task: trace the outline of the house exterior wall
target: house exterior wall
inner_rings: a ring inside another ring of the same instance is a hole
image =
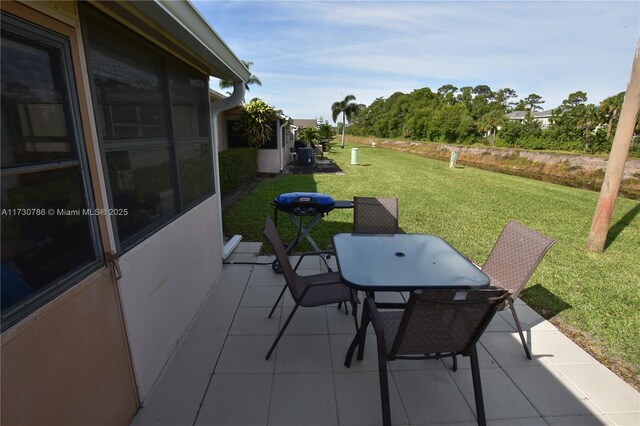
[[[280,173],[280,156],[281,150],[273,149],[258,149],[258,172],[263,173]]]
[[[79,424],[128,424],[138,406],[138,400],[116,280],[110,267],[102,266],[58,296],[3,332],[1,338],[1,424]],[[91,177],[93,194],[97,208],[104,208],[103,185],[98,146],[89,95],[77,7],[76,2],[26,2],[2,1],[1,6],[2,11],[68,38],[73,65],[73,75],[78,97],[77,101],[88,162],[88,173]],[[110,249],[108,223],[102,216],[98,221],[102,248],[106,253]]]
[[[125,320],[131,348],[131,353],[141,401],[145,399],[165,364],[177,346],[212,286],[222,271],[221,231],[218,227],[218,196],[213,196],[120,257],[121,278],[119,283]]]
[[[38,310],[2,333],[1,352],[2,405],[0,424],[128,424],[141,402],[145,399],[222,270],[222,233],[219,214],[219,195],[215,193],[124,254],[119,260],[121,278],[117,281],[114,268],[105,265]],[[91,95],[77,2],[16,2],[2,1],[2,10],[70,37],[74,56],[74,67],[90,174],[97,208],[109,208]],[[111,222],[100,216],[100,234],[103,252],[108,253],[117,250]]]

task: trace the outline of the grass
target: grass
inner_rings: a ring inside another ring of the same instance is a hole
[[[506,222],[515,219],[558,240],[529,281],[523,297],[528,304],[546,317],[563,326],[577,340],[610,365],[623,366],[617,372],[637,387],[638,383],[637,368],[640,363],[640,235],[640,202],[618,197],[605,252],[601,254],[590,253],[585,248],[598,193],[466,167],[448,169],[448,163],[394,151],[358,145],[360,166],[349,166],[351,150],[338,148],[328,155],[344,170],[345,175],[286,175],[257,184],[251,193],[223,212],[224,232],[242,234],[245,241],[261,241],[265,215],[274,213],[270,202],[280,193],[302,191],[327,193],[337,200],[350,200],[355,196],[398,196],[401,232],[437,234],[476,263],[482,264]],[[334,210],[311,233],[320,247],[326,247],[334,234],[352,230],[352,210]],[[293,240],[296,231],[284,214],[280,214],[278,227],[285,241]]]

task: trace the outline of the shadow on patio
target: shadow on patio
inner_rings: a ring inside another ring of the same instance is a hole
[[[333,306],[301,309],[296,314],[270,360],[265,361],[265,355],[293,303],[286,297],[270,320],[266,317],[284,282],[283,276],[273,273],[269,262],[274,258],[257,256],[260,243],[241,243],[230,260],[241,262],[263,262],[267,265],[225,265],[224,271],[144,405],[133,420],[132,425],[350,425],[367,426],[381,424],[375,343],[373,335],[368,341],[363,362],[354,360],[349,370],[343,366],[346,350],[354,334],[352,318]],[[526,358],[508,311],[498,313],[481,339],[479,353],[487,422],[493,425],[623,425],[640,424],[640,397],[638,393],[581,349],[525,304],[518,300],[515,306],[532,348],[533,361]],[[390,392],[393,425],[475,425],[474,403],[468,358],[459,358],[459,370],[453,373],[450,360],[396,361],[390,364]],[[317,273],[323,267],[318,259],[308,258],[300,273]],[[402,297],[394,293],[385,295],[390,299]]]

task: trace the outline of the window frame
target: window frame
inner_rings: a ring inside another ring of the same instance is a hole
[[[96,209],[96,204],[89,169],[83,126],[80,111],[80,101],[76,84],[70,38],[62,34],[2,11],[1,15],[2,31],[6,31],[16,38],[28,44],[40,45],[47,49],[55,50],[59,53],[60,79],[64,87],[63,104],[69,120],[66,124],[69,142],[73,151],[74,159],[52,160],[43,162],[9,166],[0,168],[0,176],[11,176],[65,169],[77,168],[81,179],[80,185],[87,209]],[[105,256],[97,216],[89,215],[88,220],[90,238],[95,258],[79,265],[70,271],[54,279],[49,283],[8,308],[1,315],[1,332],[14,325],[39,308],[53,300],[91,274],[105,265]]]
[[[114,204],[106,153],[121,150],[133,150],[154,147],[169,147],[169,157],[170,177],[174,196],[175,212],[141,229],[128,237],[125,241],[121,241],[115,216],[110,216],[116,248],[119,255],[129,251],[203,202],[216,194],[215,182],[217,165],[213,151],[211,117],[211,109],[208,92],[209,86],[209,75],[186,63],[161,48],[115,19],[100,12],[96,8],[83,3],[79,5],[80,19],[85,47],[87,68],[100,151],[102,167],[105,178],[108,203],[113,208]],[[163,109],[166,121],[166,136],[161,138],[105,140],[99,116],[99,109],[94,74],[94,68],[89,51],[93,44],[88,33],[87,24],[93,20],[98,21],[102,24],[120,32],[126,38],[141,46],[160,58],[160,75],[164,102]],[[170,83],[171,71],[186,69],[201,76],[203,81],[206,102],[207,136],[194,138],[177,138],[175,128],[172,97]],[[210,190],[187,204],[184,203],[181,187],[178,154],[178,147],[182,145],[195,144],[202,144],[204,141],[210,145]]]

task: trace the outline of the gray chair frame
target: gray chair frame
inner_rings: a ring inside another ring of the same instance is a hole
[[[285,284],[267,318],[271,318],[278,304],[288,288],[295,303],[294,307],[281,328],[275,340],[267,353],[266,358],[268,360],[297,310],[300,306],[307,307],[312,307],[344,302],[350,302],[352,306],[352,312],[356,328],[358,330],[357,311],[357,296],[354,291],[345,285],[341,280],[338,272],[332,272],[302,276],[297,274],[292,266],[284,248],[284,245],[273,221],[267,216],[263,234],[272,247],[281,266],[285,280]],[[312,254],[317,256],[318,252],[304,253],[302,256]],[[301,257],[296,266],[300,264]]]
[[[474,393],[478,425],[485,426],[486,422],[476,344],[494,316],[509,295],[508,291],[500,288],[488,288],[480,290],[458,291],[416,291],[412,293],[403,311],[379,312],[374,299],[366,298],[364,303],[362,323],[354,342],[358,345],[358,361],[363,359],[367,325],[371,323],[376,334],[381,402],[383,426],[391,426],[391,416],[388,387],[387,362],[398,359],[421,360],[461,355],[470,357]],[[354,347],[353,343],[345,361],[345,366],[350,367]]]
[[[481,269],[486,274],[490,277],[492,285],[502,287],[509,291],[509,295],[501,309],[510,309],[526,355],[528,359],[532,359],[521,325],[514,306],[514,302],[520,295],[528,281],[547,252],[552,247],[556,240],[541,233],[512,220],[506,224]]]

